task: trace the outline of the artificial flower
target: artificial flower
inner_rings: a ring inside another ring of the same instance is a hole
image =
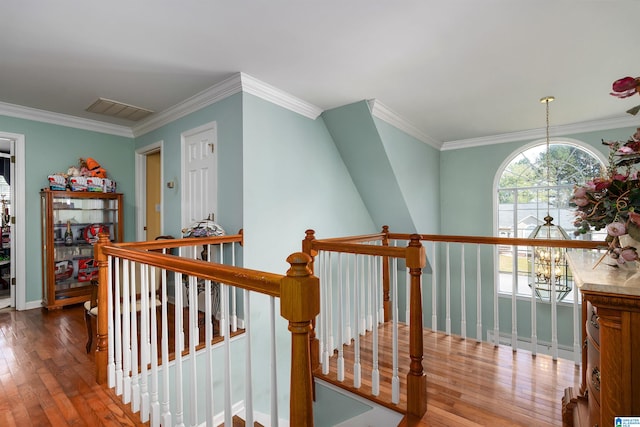
[[[636,241],[640,241],[640,181],[638,171],[640,164],[640,143],[632,138],[625,142],[602,142],[610,148],[609,163],[604,176],[595,177],[584,184],[575,187],[571,202],[576,207],[575,234],[583,234],[593,230],[606,230],[610,257],[621,263],[638,260],[637,248],[621,242],[627,236]],[[637,133],[634,137],[640,135],[640,128]]]
[[[631,96],[638,92],[638,88],[640,87],[640,77],[636,78],[630,77],[625,77],[615,81],[612,85],[612,90],[611,95],[621,98],[626,98]]]
[[[610,236],[620,236],[626,234],[626,228],[624,223],[620,222],[612,222],[606,226],[607,231]]]

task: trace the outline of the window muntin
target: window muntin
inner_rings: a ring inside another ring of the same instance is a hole
[[[594,153],[576,144],[556,142],[550,144],[548,152],[544,142],[523,150],[514,156],[502,170],[498,172],[496,207],[497,230],[499,237],[529,237],[537,225],[544,223],[543,218],[549,213],[554,219],[553,224],[562,226],[571,237],[574,230],[574,208],[570,206],[574,185],[583,183],[604,173],[604,164]],[[513,260],[513,248],[499,248],[498,270],[500,278],[499,291],[511,294],[513,279],[511,272],[517,267],[517,295],[531,296],[530,281],[531,248],[519,247],[517,251],[517,261]],[[572,301],[571,294],[566,297],[564,301]],[[592,238],[588,234],[582,238]],[[600,236],[593,238],[604,238]]]

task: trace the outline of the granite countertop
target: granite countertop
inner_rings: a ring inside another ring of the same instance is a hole
[[[568,265],[572,272],[575,283],[579,287],[581,291],[611,293],[625,295],[640,296],[640,274],[633,276],[640,272],[640,268],[624,267],[621,268],[610,265],[613,262],[607,256],[595,269],[593,267],[602,255],[598,253],[575,251],[567,251],[567,257]]]

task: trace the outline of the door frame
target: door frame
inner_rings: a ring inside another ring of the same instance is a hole
[[[136,203],[136,241],[142,241],[146,240],[146,234],[144,228],[146,221],[146,156],[153,153],[160,152],[161,156],[161,163],[160,167],[161,183],[164,183],[163,151],[164,141],[161,140],[137,149],[135,153],[135,169]],[[164,232],[164,223],[163,216],[164,209],[163,205],[164,201],[164,191],[161,191],[160,198],[160,221],[162,235]]]
[[[11,146],[10,153],[15,159],[15,163],[12,164],[13,178],[11,185],[12,209],[12,215],[15,219],[15,224],[12,224],[12,234],[11,239],[12,251],[11,255],[12,263],[12,279],[15,278],[14,298],[13,302],[17,310],[23,310],[34,307],[26,307],[26,235],[25,200],[26,174],[25,176],[26,164],[25,135],[0,131],[0,137],[11,140]]]

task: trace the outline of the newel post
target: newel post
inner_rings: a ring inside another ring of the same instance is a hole
[[[385,323],[391,321],[392,317],[391,307],[390,302],[390,281],[389,256],[383,256],[382,263],[383,299],[383,305],[384,321]],[[382,232],[384,236],[382,240],[382,246],[389,246],[389,228],[386,224],[382,228]]]
[[[311,274],[314,274],[314,261],[317,254],[317,250],[313,249],[313,244],[316,239],[314,230],[310,229],[305,231],[305,238],[302,242],[302,252],[308,255],[311,259],[308,265]],[[315,329],[315,324],[316,320],[314,316],[312,320],[311,329],[309,335],[309,342],[311,354],[311,367],[313,371],[320,366],[319,359],[319,341],[316,336]]]
[[[289,321],[289,330],[292,334],[290,405],[290,426],[313,426],[313,418],[312,401],[313,397],[312,382],[311,357],[309,341],[309,334],[311,330],[311,322],[319,312],[320,306],[319,281],[317,277],[312,276],[309,266],[311,259],[307,254],[301,252],[290,255],[287,259],[291,266],[286,275],[281,282],[281,316]]]
[[[108,345],[108,314],[107,310],[108,290],[108,264],[107,257],[103,251],[103,246],[110,243],[109,233],[99,233],[99,239],[94,246],[94,256],[98,269],[98,288],[97,299],[98,303],[97,324],[97,340],[95,356],[96,368],[96,380],[99,384],[103,384],[107,382]]]
[[[410,276],[410,336],[409,341],[410,367],[407,377],[407,413],[420,417],[427,411],[427,389],[426,374],[423,368],[423,333],[422,310],[421,282],[422,270],[426,264],[425,250],[420,241],[420,235],[413,234],[407,248],[406,257],[406,263]]]

